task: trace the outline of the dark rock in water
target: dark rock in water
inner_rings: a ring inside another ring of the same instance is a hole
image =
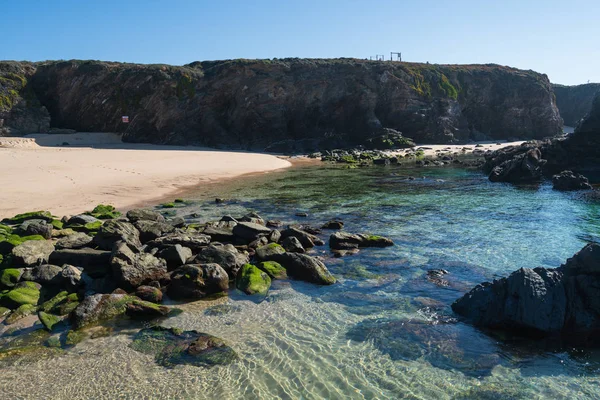
[[[495,329],[510,330],[523,334],[561,334],[565,339],[582,341],[584,345],[597,342],[595,334],[600,330],[600,268],[600,244],[589,244],[557,269],[536,268],[532,269],[519,269],[507,277],[478,285],[468,293],[451,305],[452,309],[458,314],[463,316],[476,325]]]
[[[128,211],[126,215],[129,220],[133,223],[140,221],[146,221],[165,222],[165,218],[159,212],[151,210],[145,209],[134,209]]]
[[[434,323],[416,320],[406,320],[374,319],[361,322],[348,331],[347,336],[350,340],[361,341],[370,341],[382,352],[389,355],[393,360],[403,360],[408,361],[420,359],[424,359],[435,367],[451,371],[459,371],[467,375],[476,377],[489,375],[494,367],[500,363],[502,359],[496,354],[497,348],[492,340],[476,330],[465,325],[440,321]]]
[[[436,270],[431,270],[427,271],[427,279],[433,283],[439,286],[443,286],[444,287],[449,286],[449,282],[448,281],[444,279],[444,276],[448,274],[449,272],[443,269],[434,269]]]
[[[561,191],[590,190],[593,189],[588,180],[585,176],[579,174],[575,174],[571,171],[563,171],[559,174],[552,176],[553,189]]]
[[[294,237],[298,239],[304,248],[311,248],[317,245],[324,245],[324,243],[321,239],[316,236],[302,230],[292,227],[284,230],[281,233],[282,240],[288,237]]]
[[[152,318],[168,314],[169,308],[161,306],[142,300],[137,297],[124,294],[96,294],[91,296],[86,297],[71,314],[71,318],[74,329],[78,329],[89,326],[95,325],[127,314],[136,317],[145,317]]]
[[[313,235],[317,235],[322,234],[322,230],[319,228],[304,224],[293,224],[295,225],[290,225],[289,228],[294,228],[310,234]]]
[[[256,223],[248,222],[239,222],[233,229],[233,234],[237,237],[248,242],[255,240],[259,235],[266,235],[270,233],[270,229],[262,225]]]
[[[186,263],[193,255],[192,250],[186,247],[181,246],[180,244],[165,247],[156,254],[159,257],[166,261],[168,270],[171,271]]]
[[[134,225],[139,232],[140,238],[141,243],[146,243],[157,238],[172,232],[176,229],[171,224],[164,222],[160,222],[144,220],[139,220]]]
[[[136,290],[135,295],[144,301],[148,301],[154,303],[161,303],[162,301],[163,295],[160,289],[152,286],[139,286]]]
[[[293,236],[289,236],[287,237],[281,241],[281,245],[285,250],[289,252],[300,253],[305,253],[305,249],[297,238]]]
[[[533,182],[541,180],[543,177],[543,173],[542,168],[547,161],[542,159],[540,150],[537,148],[533,148],[525,153],[508,160],[493,168],[493,169],[489,176],[489,180],[493,182],[507,182],[511,183],[528,182]]]
[[[112,274],[119,287],[130,290],[153,281],[163,281],[168,280],[167,266],[165,261],[148,253],[135,253],[126,242],[121,242],[116,245],[111,256],[110,263],[112,270]]]
[[[275,229],[274,229],[266,237],[269,242],[273,243],[277,243],[280,241],[281,237],[281,233],[279,230]]]
[[[175,270],[171,275],[171,283],[169,284],[167,294],[174,299],[199,299],[211,294],[223,292],[227,291],[229,287],[229,277],[222,267],[214,263],[202,264],[185,265]]]
[[[266,295],[271,285],[271,278],[267,273],[253,265],[249,264],[245,264],[239,272],[236,279],[236,287],[242,291],[249,295]]]
[[[296,215],[294,216],[301,217],[308,217],[308,213],[304,212],[298,212],[294,214]]]
[[[31,219],[22,223],[16,231],[20,236],[39,235],[47,239],[53,238],[52,237],[53,226],[44,219]]]
[[[76,232],[76,233],[64,237],[58,240],[56,244],[56,249],[77,249],[82,248],[88,246],[92,242],[93,238],[90,236],[82,232]]]
[[[54,251],[54,246],[51,241],[39,240],[28,240],[17,246],[12,249],[12,262],[14,266],[23,266],[28,267],[38,265],[48,261],[51,253]]]
[[[198,367],[211,367],[217,365],[226,365],[236,361],[238,357],[234,350],[222,340],[213,336],[195,331],[183,331],[173,328],[155,327],[140,330],[134,337],[130,347],[135,350],[147,354],[154,355],[156,363],[167,368],[171,368],[177,365],[190,365]]]
[[[322,229],[326,229],[337,230],[343,229],[344,224],[342,221],[336,220],[333,220],[329,221],[322,226]]]
[[[210,245],[202,250],[195,258],[195,262],[200,264],[215,263],[221,266],[226,272],[228,276],[232,279],[236,276],[240,268],[250,261],[247,255],[239,252],[232,244],[218,246],[216,245]]]
[[[283,222],[279,220],[268,220],[266,223],[266,225],[267,227],[278,228],[282,226],[283,226]]]
[[[188,247],[193,251],[198,251],[210,243],[210,236],[198,233],[191,233],[171,233],[151,241],[146,244],[150,247],[154,247],[163,248],[178,244],[184,247]]]
[[[287,271],[288,275],[298,279],[313,283],[324,285],[329,285],[336,282],[335,278],[321,261],[313,257],[304,254],[292,253],[286,253],[282,254],[273,255],[269,261],[275,261],[282,265]]]
[[[340,250],[346,250],[355,248],[370,247],[388,247],[394,245],[393,241],[384,237],[375,235],[355,234],[344,232],[335,232],[330,237],[329,245],[331,249]]]
[[[111,268],[110,264],[111,252],[107,251],[97,250],[89,248],[84,248],[80,249],[69,249],[57,250],[51,253],[49,259],[50,264],[61,265],[67,264],[82,268],[91,278],[100,278],[111,273]]]
[[[127,222],[114,220],[110,220],[104,223],[92,241],[102,250],[112,250],[112,249],[116,242],[122,241],[133,247],[138,248],[142,246],[140,239],[139,232],[133,224]]]
[[[265,226],[266,224],[263,218],[258,214],[254,212],[251,212],[238,219],[239,222],[245,222],[252,223],[260,225]]]

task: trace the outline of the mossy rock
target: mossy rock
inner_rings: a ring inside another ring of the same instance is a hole
[[[258,264],[257,267],[262,270],[268,274],[270,278],[275,279],[286,279],[288,278],[286,269],[280,264],[276,262],[272,261],[266,261]]]
[[[0,318],[4,317],[11,313],[11,310],[5,307],[0,307]]]
[[[6,219],[2,221],[6,223],[13,225],[21,224],[25,221],[32,219],[42,219],[48,222],[50,222],[54,219],[51,213],[47,211],[32,211],[34,212],[29,212],[17,215],[12,218]]]
[[[46,312],[53,312],[57,309],[59,305],[66,301],[69,294],[67,291],[61,291],[55,296],[49,300],[45,302],[40,306],[40,310]]]
[[[8,362],[9,364],[16,363],[21,364],[27,362],[37,362],[45,358],[51,358],[61,354],[62,350],[52,347],[48,347],[48,340],[50,335],[46,330],[40,329],[35,331],[17,336],[0,347],[0,360],[3,364]]]
[[[34,240],[47,240],[43,236],[39,235],[20,236],[18,235],[12,234],[8,236],[0,236],[0,254],[6,255],[10,253],[14,247],[16,247],[22,244],[27,241]]]
[[[19,269],[9,268],[0,271],[0,287],[13,288],[19,281],[24,270]]]
[[[190,365],[198,367],[211,367],[217,365],[227,365],[238,359],[237,353],[221,339],[207,334],[195,331],[184,331],[174,328],[153,327],[142,330],[135,335],[130,347],[135,350],[147,354],[154,355],[156,364],[169,368],[179,365]]]
[[[33,305],[28,304],[24,304],[11,313],[5,320],[6,324],[12,324],[25,317],[35,313],[37,309],[37,307]]]
[[[46,330],[51,331],[52,331],[54,327],[61,323],[64,320],[60,317],[43,311],[39,311],[41,312],[38,312],[38,317],[40,321],[44,326]]]
[[[12,309],[15,309],[25,304],[33,305],[37,305],[40,297],[40,292],[39,285],[32,282],[20,282],[17,286],[0,297],[0,304]]]
[[[165,203],[161,204],[161,208],[173,208],[175,207],[175,203],[173,202],[167,202],[169,203]]]
[[[74,346],[86,339],[87,335],[84,332],[80,331],[69,330],[66,334],[65,337],[65,345],[68,346]]]
[[[0,224],[0,235],[3,236],[7,236],[11,234],[12,232],[12,228],[6,225],[2,224]]]
[[[176,199],[175,198],[174,203],[185,203],[185,200],[180,198]]]
[[[285,249],[280,245],[276,243],[270,243],[260,247],[256,249],[256,254],[255,252],[256,257],[259,261],[263,261],[267,260],[274,255],[282,254],[285,253]]]
[[[61,220],[53,219],[51,223],[54,229],[61,230],[63,229],[64,225],[62,221]]]
[[[96,218],[101,219],[115,219],[121,217],[121,213],[115,209],[115,207],[111,205],[104,205],[100,204],[95,207],[91,212],[87,212],[84,214],[90,215]]]
[[[251,264],[245,264],[238,273],[236,283],[237,288],[250,295],[258,294],[262,295],[266,295],[271,284],[271,279],[268,274]]]

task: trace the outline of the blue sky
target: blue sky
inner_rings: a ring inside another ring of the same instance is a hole
[[[28,60],[67,59],[91,59],[145,63],[185,64],[193,61],[237,58],[312,57],[316,58],[345,57],[364,58],[401,50],[404,60],[437,63],[495,63],[547,73],[553,82],[571,84],[600,81],[600,0],[522,0],[518,1],[458,0],[450,1],[420,0],[406,1],[381,0],[363,1],[353,0],[289,1],[257,0],[253,1],[223,0],[119,0],[0,0],[0,59]]]

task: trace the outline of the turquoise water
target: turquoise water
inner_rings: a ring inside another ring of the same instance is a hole
[[[239,354],[241,361],[228,366],[205,369],[183,366],[168,370],[153,363],[151,357],[129,349],[131,335],[125,334],[85,341],[61,357],[2,367],[0,385],[10,398],[38,396],[44,398],[242,398],[246,399],[397,398],[431,399],[458,398],[510,399],[515,398],[600,398],[600,359],[595,351],[546,347],[544,343],[503,338],[478,330],[457,320],[448,306],[477,283],[505,275],[521,267],[557,267],[590,240],[600,239],[599,206],[572,194],[555,192],[547,185],[518,187],[490,183],[479,172],[460,169],[408,169],[385,167],[352,170],[325,166],[294,169],[246,179],[226,185],[209,185],[187,194],[197,201],[176,211],[181,215],[199,214],[197,221],[209,220],[225,214],[240,215],[252,209],[267,218],[318,226],[332,218],[343,219],[346,231],[379,234],[392,238],[397,245],[384,249],[365,249],[356,255],[333,259],[325,246],[316,248],[312,254],[321,256],[340,282],[327,288],[296,281],[275,282],[266,300],[257,303],[236,292],[215,302],[196,302],[181,306],[186,312],[165,321],[164,325],[203,331],[225,339]],[[443,268],[449,272],[440,282],[428,280],[427,270]],[[223,205],[214,205],[214,196],[232,199]],[[293,216],[300,211],[310,214],[306,219]]]

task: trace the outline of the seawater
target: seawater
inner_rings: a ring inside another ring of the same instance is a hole
[[[198,222],[254,210],[266,218],[318,226],[330,219],[343,219],[346,231],[379,234],[392,238],[397,245],[386,249],[363,249],[357,255],[332,259],[327,247],[316,248],[311,254],[321,256],[340,282],[332,286],[319,286],[296,281],[276,281],[264,301],[255,301],[232,290],[230,297],[181,305],[185,312],[162,323],[167,326],[199,330],[225,339],[241,357],[235,364],[207,369],[185,366],[167,369],[155,364],[151,357],[128,348],[132,336],[125,331],[113,336],[85,341],[60,357],[0,366],[0,385],[4,398],[111,399],[115,398],[254,399],[473,399],[600,398],[599,360],[596,351],[547,347],[541,342],[517,340],[484,332],[461,322],[451,311],[450,304],[477,283],[503,276],[522,267],[557,267],[589,241],[596,241],[600,238],[599,206],[571,193],[554,192],[548,184],[521,187],[491,183],[478,171],[455,168],[429,168],[375,167],[363,169],[345,169],[335,166],[298,168],[239,180],[226,185],[203,185],[187,195],[194,202],[176,210],[179,215],[199,214]],[[437,281],[428,279],[427,270],[443,269],[449,272]],[[214,205],[214,196],[232,199],[224,204]],[[308,218],[294,217],[295,212],[308,212]]]

